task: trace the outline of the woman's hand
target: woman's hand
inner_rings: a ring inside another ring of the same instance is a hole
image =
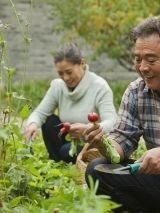
[[[93,145],[94,147],[98,148],[102,143],[103,136],[104,132],[102,126],[101,128],[99,124],[95,124],[97,125],[89,125],[87,129],[84,131],[84,135],[85,139],[88,143]]]
[[[142,164],[139,170],[140,172],[148,174],[160,174],[160,148],[158,147],[159,148],[154,148],[149,150],[145,152],[143,156],[138,160],[138,162],[142,162]]]
[[[28,138],[32,137],[32,139],[34,139],[38,131],[38,127],[37,123],[34,122],[32,123],[25,128],[25,133],[24,131],[25,139],[28,140],[30,139]]]
[[[72,126],[71,127],[69,133],[72,139],[74,140],[78,140],[82,138],[83,134],[83,132],[87,129],[88,125],[89,124],[75,123],[70,125]]]

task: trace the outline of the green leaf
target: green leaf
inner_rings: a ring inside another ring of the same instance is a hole
[[[65,139],[67,141],[71,141],[72,140],[70,134],[68,134],[70,133],[66,134]]]
[[[10,205],[12,208],[17,206],[19,204],[23,197],[24,199],[24,196],[23,196],[19,196],[11,200]]]
[[[110,139],[109,139],[107,135],[103,135],[103,143],[105,147],[106,151],[106,156],[110,157],[111,159],[111,163],[119,163],[120,161],[120,156],[114,145]]]
[[[77,142],[76,142],[72,140],[71,143],[70,150],[69,151],[69,155],[72,157],[77,154]]]
[[[29,105],[27,104],[25,104],[21,110],[20,113],[20,117],[23,118],[27,118],[29,116],[30,112]]]
[[[30,101],[32,101],[26,98],[22,95],[18,95],[17,92],[12,92],[12,96],[15,98],[21,100]]]
[[[6,140],[8,137],[7,131],[2,129],[0,129],[0,138]]]
[[[30,165],[29,170],[31,173],[33,175],[37,177],[41,177],[37,169],[35,169],[32,165],[31,167]]]

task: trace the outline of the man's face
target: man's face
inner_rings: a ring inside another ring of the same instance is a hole
[[[137,71],[144,80],[146,84],[148,87],[149,88],[153,90],[160,90],[160,37],[158,34],[154,34],[144,38],[138,38],[136,41],[134,50],[135,60],[135,67]]]

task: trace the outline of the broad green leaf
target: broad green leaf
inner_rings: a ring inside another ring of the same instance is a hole
[[[21,110],[20,113],[21,118],[27,118],[29,116],[30,112],[29,105],[27,104],[25,104]]]
[[[32,174],[37,177],[41,177],[37,169],[32,166],[31,167],[30,165],[29,170],[31,173]]]

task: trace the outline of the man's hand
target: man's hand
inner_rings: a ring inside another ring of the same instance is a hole
[[[86,141],[90,144],[97,148],[101,145],[104,132],[102,126],[101,128],[99,124],[95,124],[97,125],[89,125],[87,129],[84,132],[84,136]]]
[[[106,150],[107,148],[103,141],[104,139],[103,135],[105,134],[103,128],[98,124],[90,126],[89,126],[84,133],[85,140],[94,147],[99,149],[100,153],[104,156],[107,157],[111,157],[106,155]],[[120,156],[120,159],[123,160],[124,158],[124,154],[122,149],[120,145],[115,141],[109,139],[111,143],[115,146],[115,148]]]
[[[144,154],[138,161],[141,161],[142,163],[142,164],[139,170],[140,172],[148,174],[160,174],[160,148],[153,148],[153,149],[146,151]]]
[[[32,139],[34,139],[37,133],[38,129],[38,125],[34,122],[32,123],[28,126],[25,128],[25,133],[24,131],[25,139],[28,140],[30,139],[28,138],[32,137]]]

